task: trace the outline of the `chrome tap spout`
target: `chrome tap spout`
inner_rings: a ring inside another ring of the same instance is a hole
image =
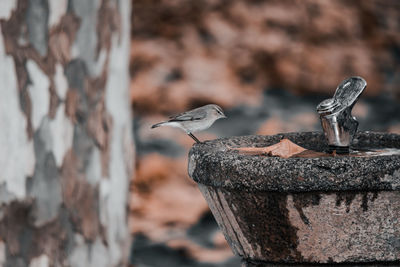
[[[336,151],[336,153],[348,153],[350,146],[358,127],[358,122],[355,117],[352,116],[351,112],[353,107],[361,94],[366,87],[367,83],[363,78],[355,76],[342,81],[337,88],[333,98],[327,99],[321,102],[317,107],[317,111],[320,116],[320,121],[328,143],[330,152]]]

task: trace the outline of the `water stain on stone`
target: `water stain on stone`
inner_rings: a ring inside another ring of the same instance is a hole
[[[350,212],[350,208],[351,204],[355,197],[356,197],[357,193],[353,192],[337,192],[336,195],[336,207],[340,206],[344,200],[346,207],[346,213],[348,213]]]
[[[303,260],[301,254],[297,250],[297,228],[291,225],[288,215],[286,204],[287,194],[268,192],[269,193],[251,192],[227,192],[222,189],[217,189],[222,191],[228,203],[235,203],[236,209],[232,210],[243,234],[251,245],[254,251],[268,251],[270,259],[280,259],[284,257],[291,261]],[[305,202],[314,203],[319,201],[317,197],[312,196]]]
[[[362,200],[361,207],[365,213],[366,210],[367,212],[368,210],[368,201],[373,202],[377,199],[378,195],[378,192],[374,191],[376,192],[363,192],[362,195]],[[367,195],[372,194],[372,196],[370,197]]]
[[[376,192],[373,192],[373,195],[371,201],[375,201],[376,200],[378,196],[378,192],[374,191]]]
[[[316,193],[308,193],[304,194],[293,194],[293,199],[294,205],[300,216],[305,225],[311,226],[309,220],[306,216],[303,211],[303,208],[305,208],[311,205],[315,206],[319,205],[321,197],[320,194]]]
[[[365,213],[366,210],[367,212],[368,210],[368,192],[364,192],[363,194],[362,192],[362,198],[361,207]]]

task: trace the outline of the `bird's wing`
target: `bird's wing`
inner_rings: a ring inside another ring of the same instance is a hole
[[[177,115],[172,117],[171,116],[169,122],[178,121],[191,121],[200,120],[205,118],[207,114],[206,111],[202,110],[194,109],[195,110],[188,111]]]

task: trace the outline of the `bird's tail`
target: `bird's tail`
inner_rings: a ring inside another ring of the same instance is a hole
[[[156,124],[155,124],[151,126],[152,129],[155,128],[162,126],[165,122],[161,122]]]

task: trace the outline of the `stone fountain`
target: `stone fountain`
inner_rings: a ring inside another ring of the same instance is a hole
[[[366,84],[361,77],[353,77],[340,84],[333,98],[322,102],[317,109],[320,115],[324,132],[310,132],[288,133],[271,136],[247,136],[217,139],[194,145],[189,154],[189,175],[197,183],[226,239],[235,254],[242,257],[243,267],[286,266],[333,265],[342,264],[376,266],[400,266],[400,135],[383,133],[357,132],[357,122],[351,115],[351,110]],[[240,153],[239,148],[253,147],[258,148],[274,145],[285,138],[314,153],[286,158],[258,154],[252,155]]]

